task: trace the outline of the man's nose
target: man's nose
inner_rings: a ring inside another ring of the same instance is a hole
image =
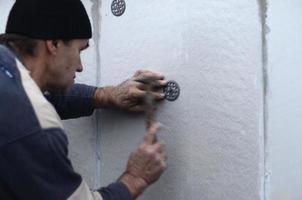
[[[81,64],[77,69],[76,71],[78,72],[82,72],[83,70],[83,66]]]
[[[83,70],[83,66],[81,60],[80,61],[76,71],[78,72],[82,72]]]

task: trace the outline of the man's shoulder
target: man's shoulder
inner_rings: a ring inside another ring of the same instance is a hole
[[[14,103],[14,101],[7,101],[11,99],[11,96],[14,96],[21,92],[22,92],[21,81],[20,73],[19,72],[16,66],[17,60],[13,53],[6,47],[2,45],[0,45],[0,93],[1,97],[0,99],[1,103],[0,106],[2,107],[7,104]],[[22,100],[22,98],[17,99],[13,98],[16,100]]]
[[[35,132],[39,129],[39,125],[34,113],[31,105],[21,86],[19,81],[14,77],[13,78],[13,73],[8,70],[7,67],[4,68],[0,66],[0,121],[0,146],[13,141],[19,138],[27,136]]]
[[[15,54],[5,46],[0,44],[0,81],[1,79],[0,86],[2,86],[3,87],[6,82],[6,85],[8,81],[16,81],[20,79],[19,77],[20,77],[16,66],[17,62],[17,58]]]
[[[40,131],[44,129],[53,128],[62,128],[60,120],[55,110],[49,102],[44,97],[42,93],[26,69],[19,61],[15,60],[17,66],[12,66],[8,63],[0,65],[0,137],[0,146],[18,139]]]
[[[0,65],[5,66],[10,66],[12,67],[16,65],[16,56],[9,48],[5,46],[0,44]]]
[[[1,100],[0,108],[3,108],[3,105],[12,104],[19,101],[24,102],[24,100],[26,100],[25,96],[19,95],[23,93],[22,82],[21,78],[20,73],[17,67],[17,61],[18,63],[16,56],[6,47],[2,45],[0,45],[0,97],[1,95],[0,102]]]

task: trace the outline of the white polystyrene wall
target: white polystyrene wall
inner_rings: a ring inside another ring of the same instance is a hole
[[[301,80],[302,69],[302,1],[298,0],[287,1],[281,0],[270,0],[268,10],[268,25],[271,32],[267,35],[268,47],[268,78],[269,82],[268,105],[268,142],[267,173],[268,177],[267,184],[267,192],[271,200],[302,200],[302,194],[302,137],[301,133],[302,129],[302,78]]]
[[[169,168],[158,183],[144,193],[141,199],[180,200],[186,199],[195,200],[256,200],[261,198],[262,156],[262,133],[261,129],[262,103],[262,29],[258,2],[247,0],[210,1],[190,0],[183,1],[171,0],[149,0],[145,1],[127,0],[127,9],[124,15],[118,18],[112,15],[110,9],[111,1],[103,1],[101,12],[102,19],[101,28],[101,85],[116,84],[133,74],[137,68],[145,68],[164,73],[168,79],[176,80],[181,85],[181,97],[174,103],[167,102],[161,103],[158,109],[157,119],[166,126],[159,136],[166,143],[169,156]],[[103,184],[108,184],[123,172],[129,153],[136,148],[143,137],[144,131],[144,117],[109,111],[101,111],[101,153],[102,169],[101,178]]]
[[[14,0],[0,0],[0,22],[1,24],[0,29],[0,33],[3,33],[5,30],[5,26],[8,14],[9,14],[10,9],[12,6],[14,2]]]
[[[164,102],[159,105],[157,119],[165,126],[158,137],[166,142],[169,158],[168,169],[159,181],[145,192],[140,199],[179,200],[263,200],[263,160],[263,129],[262,38],[261,11],[258,0],[220,0],[188,0],[184,1],[176,0],[148,0],[144,1],[126,0],[127,6],[125,14],[120,17],[113,16],[110,10],[111,1],[83,0],[92,21],[94,33],[90,49],[83,53],[84,72],[76,78],[80,82],[95,85],[116,84],[131,76],[137,69],[145,68],[163,73],[169,79],[177,80],[181,87],[181,96],[175,103]],[[92,188],[108,184],[117,179],[124,169],[130,152],[134,150],[142,140],[145,127],[143,115],[132,115],[114,110],[100,110],[91,117],[69,121],[65,123],[70,142],[70,156],[75,167],[84,177]],[[7,0],[0,0],[0,31],[3,32],[8,11],[13,1]]]

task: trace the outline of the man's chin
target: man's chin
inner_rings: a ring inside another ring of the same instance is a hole
[[[63,95],[65,94],[71,89],[72,85],[67,85],[69,86],[53,86],[48,88],[47,90],[50,94],[55,95]]]

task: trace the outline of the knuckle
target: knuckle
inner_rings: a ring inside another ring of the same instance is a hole
[[[150,160],[152,160],[153,163],[154,161],[157,162],[157,159],[155,154],[153,153],[149,153],[148,156]]]
[[[138,150],[140,151],[144,151],[145,147],[144,143],[143,145],[142,143],[140,146],[139,144]]]
[[[160,80],[159,83],[160,86],[164,86],[167,85],[167,81],[165,80]]]
[[[129,95],[130,94],[133,94],[135,91],[133,87],[129,87],[127,91]]]
[[[134,87],[135,86],[135,82],[132,80],[131,80],[127,82],[127,86],[129,90],[130,89]]]
[[[142,69],[140,69],[136,71],[136,74],[139,75],[143,73],[145,71]]]
[[[160,156],[158,155],[156,155],[155,158],[155,162],[159,164],[162,163],[162,160]]]
[[[132,81],[131,84],[132,87],[137,88],[141,87],[141,85],[142,83],[136,81]]]
[[[134,88],[130,88],[128,91],[128,95],[131,97],[135,97],[136,96],[136,92]]]
[[[153,149],[149,148],[145,148],[144,150],[146,155],[149,157],[153,157],[154,156],[154,152]]]
[[[164,162],[161,167],[162,171],[165,171],[167,168],[167,164],[168,163]]]

